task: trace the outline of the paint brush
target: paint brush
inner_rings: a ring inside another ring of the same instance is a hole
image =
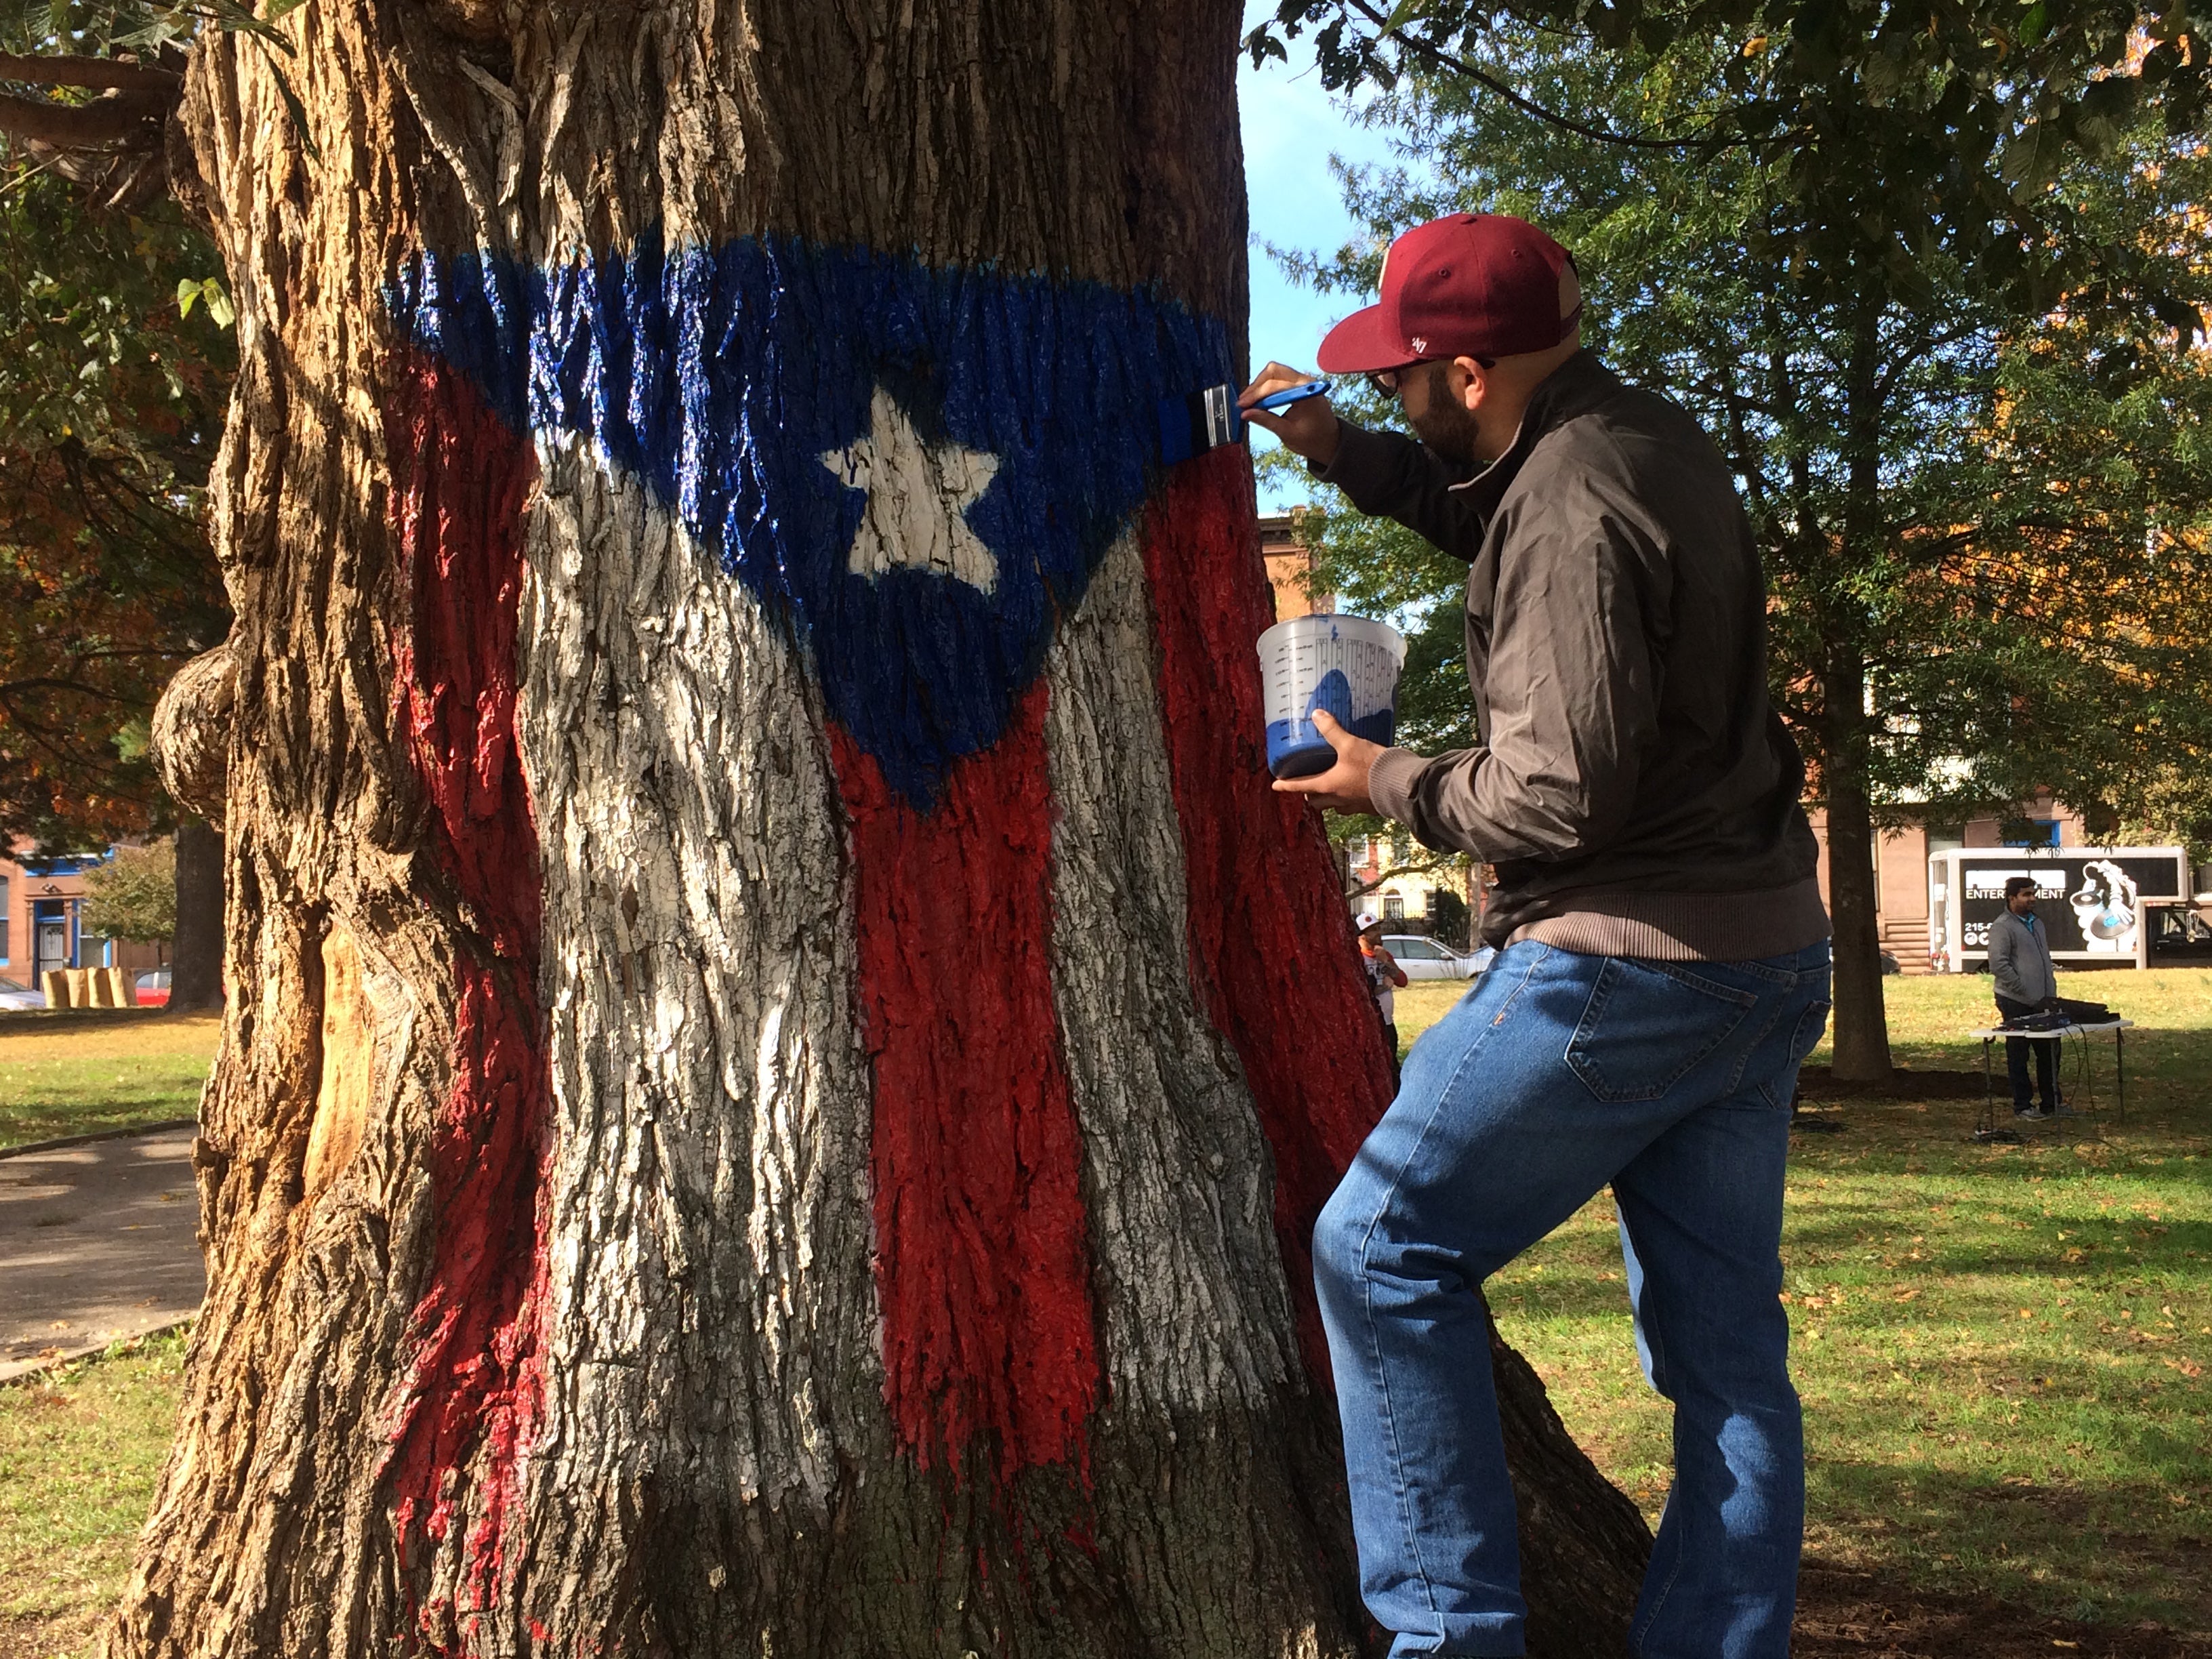
[[[1233,389],[1224,382],[1182,398],[1163,399],[1158,407],[1164,460],[1170,466],[1225,444],[1243,441],[1245,424]],[[1281,390],[1259,400],[1254,407],[1272,412],[1329,391],[1328,382],[1318,380]]]

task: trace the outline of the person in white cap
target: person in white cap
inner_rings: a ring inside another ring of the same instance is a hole
[[[1399,1035],[1395,1022],[1395,988],[1407,986],[1409,978],[1389,951],[1382,945],[1382,921],[1373,911],[1362,911],[1358,919],[1358,939],[1369,986],[1382,1023],[1395,1082],[1399,1074]]]

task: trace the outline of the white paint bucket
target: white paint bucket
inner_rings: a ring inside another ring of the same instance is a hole
[[[1261,665],[1269,769],[1278,778],[1305,776],[1328,769],[1334,751],[1312,723],[1313,712],[1324,708],[1350,732],[1388,746],[1395,736],[1395,694],[1405,653],[1405,642],[1396,630],[1381,623],[1351,616],[1316,614],[1278,623],[1261,635],[1257,647]]]

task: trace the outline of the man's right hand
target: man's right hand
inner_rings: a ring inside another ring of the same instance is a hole
[[[1334,459],[1340,441],[1340,422],[1326,395],[1306,398],[1278,413],[1254,410],[1252,406],[1261,398],[1310,381],[1316,377],[1271,361],[1240,396],[1239,404],[1245,420],[1275,435],[1288,449],[1325,469]]]

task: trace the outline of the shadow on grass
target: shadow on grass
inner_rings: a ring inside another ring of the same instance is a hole
[[[1801,1574],[1796,1623],[1790,1650],[1796,1659],[2207,1659],[2212,1645],[2181,1632],[2143,1624],[2092,1624],[2000,1601],[1983,1592],[1945,1592],[1899,1581],[1894,1576],[1853,1571],[1811,1555]]]
[[[1808,1221],[1802,1208],[1786,1237],[1784,1261],[1785,1285],[1799,1290],[1806,1275],[1881,1291],[1923,1289],[1929,1280],[1996,1281],[1972,1291],[1954,1284],[1947,1304],[1960,1320],[2000,1319],[2020,1304],[2023,1285],[2038,1294],[2052,1280],[2077,1283],[2085,1294],[2112,1294],[2130,1279],[2179,1282],[2203,1276],[2212,1258],[2212,1222],[2150,1219],[2141,1216],[2042,1212],[2067,1191],[2049,1184],[1952,1200],[1973,1212],[1968,1224],[1984,1236],[1973,1241],[1944,1236],[1956,1225],[1951,1219],[1876,1203],[1839,1202],[1823,1194],[1819,1221]],[[1626,1289],[1616,1266],[1619,1249],[1609,1229],[1554,1237],[1490,1282],[1486,1291],[1499,1310],[1529,1318],[1577,1318],[1625,1313]],[[1860,1301],[1851,1322],[1866,1327],[1919,1323],[1922,1311],[1908,1300],[1894,1308],[1877,1298]],[[1987,1232],[2000,1227],[2017,1237],[1991,1241]]]
[[[0,1014],[0,1036],[56,1036],[76,1030],[123,1025],[134,1025],[174,1018],[181,1022],[206,1014],[210,1010],[172,1011],[165,1007],[139,1007],[118,1008],[23,1010]]]
[[[2187,1632],[2212,1631],[2212,1588],[2202,1570],[2212,1525],[2190,1531],[2145,1529],[2144,1516],[2168,1512],[2185,1490],[2155,1480],[2103,1480],[2093,1462],[2067,1482],[2039,1482],[2021,1477],[1976,1478],[1915,1464],[1887,1465],[1816,1458],[1808,1464],[1808,1517],[1821,1537],[1846,1544],[1851,1553],[1926,1589],[1974,1587],[2002,1599],[2094,1624],[2152,1620]]]

